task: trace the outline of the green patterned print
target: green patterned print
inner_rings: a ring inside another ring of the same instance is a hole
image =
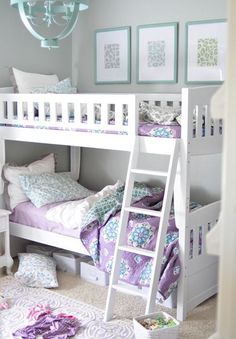
[[[204,39],[198,39],[197,56],[197,62],[198,66],[203,67],[212,67],[217,66],[218,62],[218,42],[216,38],[206,38]]]

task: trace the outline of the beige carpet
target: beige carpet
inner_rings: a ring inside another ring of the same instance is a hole
[[[104,310],[106,300],[107,288],[88,283],[82,280],[78,276],[74,276],[60,271],[58,273],[59,288],[52,290],[58,293],[94,306]],[[179,339],[205,339],[215,332],[216,304],[216,298],[213,297],[202,304],[189,314],[188,319],[181,324]],[[129,296],[117,293],[116,304],[114,312],[117,318],[123,319],[126,318],[131,319],[136,316],[144,314],[145,306],[145,302],[139,297]],[[156,309],[161,309],[166,311],[175,316],[175,311],[158,307]]]
[[[214,297],[201,304],[201,305],[189,314],[187,320],[182,323],[181,326],[179,338],[182,339],[206,339],[215,332],[216,304],[216,298]],[[81,301],[95,306],[104,310],[106,300],[107,288],[88,283],[74,276],[62,272],[58,272],[59,288],[55,290],[59,293],[73,298],[77,298]],[[114,312],[118,318],[129,318],[131,319],[136,316],[144,314],[145,306],[145,302],[139,297],[135,297],[117,293],[116,304]],[[173,315],[176,313],[172,311],[173,310],[161,308]]]
[[[52,316],[56,317],[57,315],[62,313],[76,317],[79,323],[79,328],[73,339],[135,339],[132,321],[124,318],[120,319],[115,319],[108,322],[103,322],[104,312],[98,308],[78,300],[74,299],[44,288],[32,288],[22,284],[18,280],[12,276],[7,276],[0,279],[0,290],[9,303],[9,308],[0,311],[0,339],[21,338],[35,338],[35,330],[38,333],[37,338],[49,338],[47,331],[49,330],[51,338],[57,339],[62,338],[61,330],[65,330],[61,321],[57,322],[51,323],[51,329],[40,326],[35,328],[35,320],[28,318],[29,312],[33,308],[38,304],[49,305],[51,309]],[[59,333],[55,333],[57,326]],[[45,321],[44,325],[50,326]],[[23,334],[21,331],[23,328]]]

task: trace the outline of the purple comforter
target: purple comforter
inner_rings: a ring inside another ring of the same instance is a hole
[[[91,255],[96,266],[100,269],[109,273],[111,272],[115,245],[119,223],[120,212],[115,210],[120,210],[120,205],[116,208],[112,208],[111,213],[106,213],[106,217],[100,222],[98,220],[88,223],[82,228],[80,237],[84,245]],[[173,215],[169,217],[168,229],[165,241],[165,248],[162,260],[161,274],[158,289],[164,299],[168,298],[172,291],[177,285],[181,269],[178,255],[179,251],[178,246],[178,232]],[[131,246],[154,250],[157,236],[160,218],[138,214],[130,213],[126,236],[126,243]],[[120,270],[120,279],[131,284],[141,286],[148,286],[150,282],[152,265],[152,258],[131,253],[124,252],[122,258]],[[162,195],[146,196],[133,205],[144,208],[156,209],[160,208]]]

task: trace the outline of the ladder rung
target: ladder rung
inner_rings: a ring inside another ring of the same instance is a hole
[[[161,217],[161,212],[159,211],[146,209],[135,207],[127,207],[126,206],[125,211],[134,213],[147,215],[157,217]]]
[[[150,257],[154,257],[155,256],[155,252],[150,250],[139,248],[141,247],[135,247],[124,245],[118,247],[119,250],[128,252],[137,254],[146,256]]]
[[[131,172],[137,174],[149,175],[153,176],[157,176],[166,177],[168,174],[168,172],[162,171],[156,171],[143,169],[139,169],[133,168],[135,169],[131,169]]]
[[[141,297],[145,296],[144,292],[141,290],[133,288],[135,287],[125,285],[117,284],[113,285],[112,284],[112,288],[116,290],[117,291],[124,293],[129,294],[136,296],[143,296]]]

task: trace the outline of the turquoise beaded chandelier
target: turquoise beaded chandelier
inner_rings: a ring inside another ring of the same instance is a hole
[[[65,38],[73,31],[78,19],[79,12],[88,8],[88,0],[10,0],[13,7],[18,8],[21,19],[25,26],[33,36],[41,41],[41,47],[51,48],[55,48],[59,47],[59,40]]]

